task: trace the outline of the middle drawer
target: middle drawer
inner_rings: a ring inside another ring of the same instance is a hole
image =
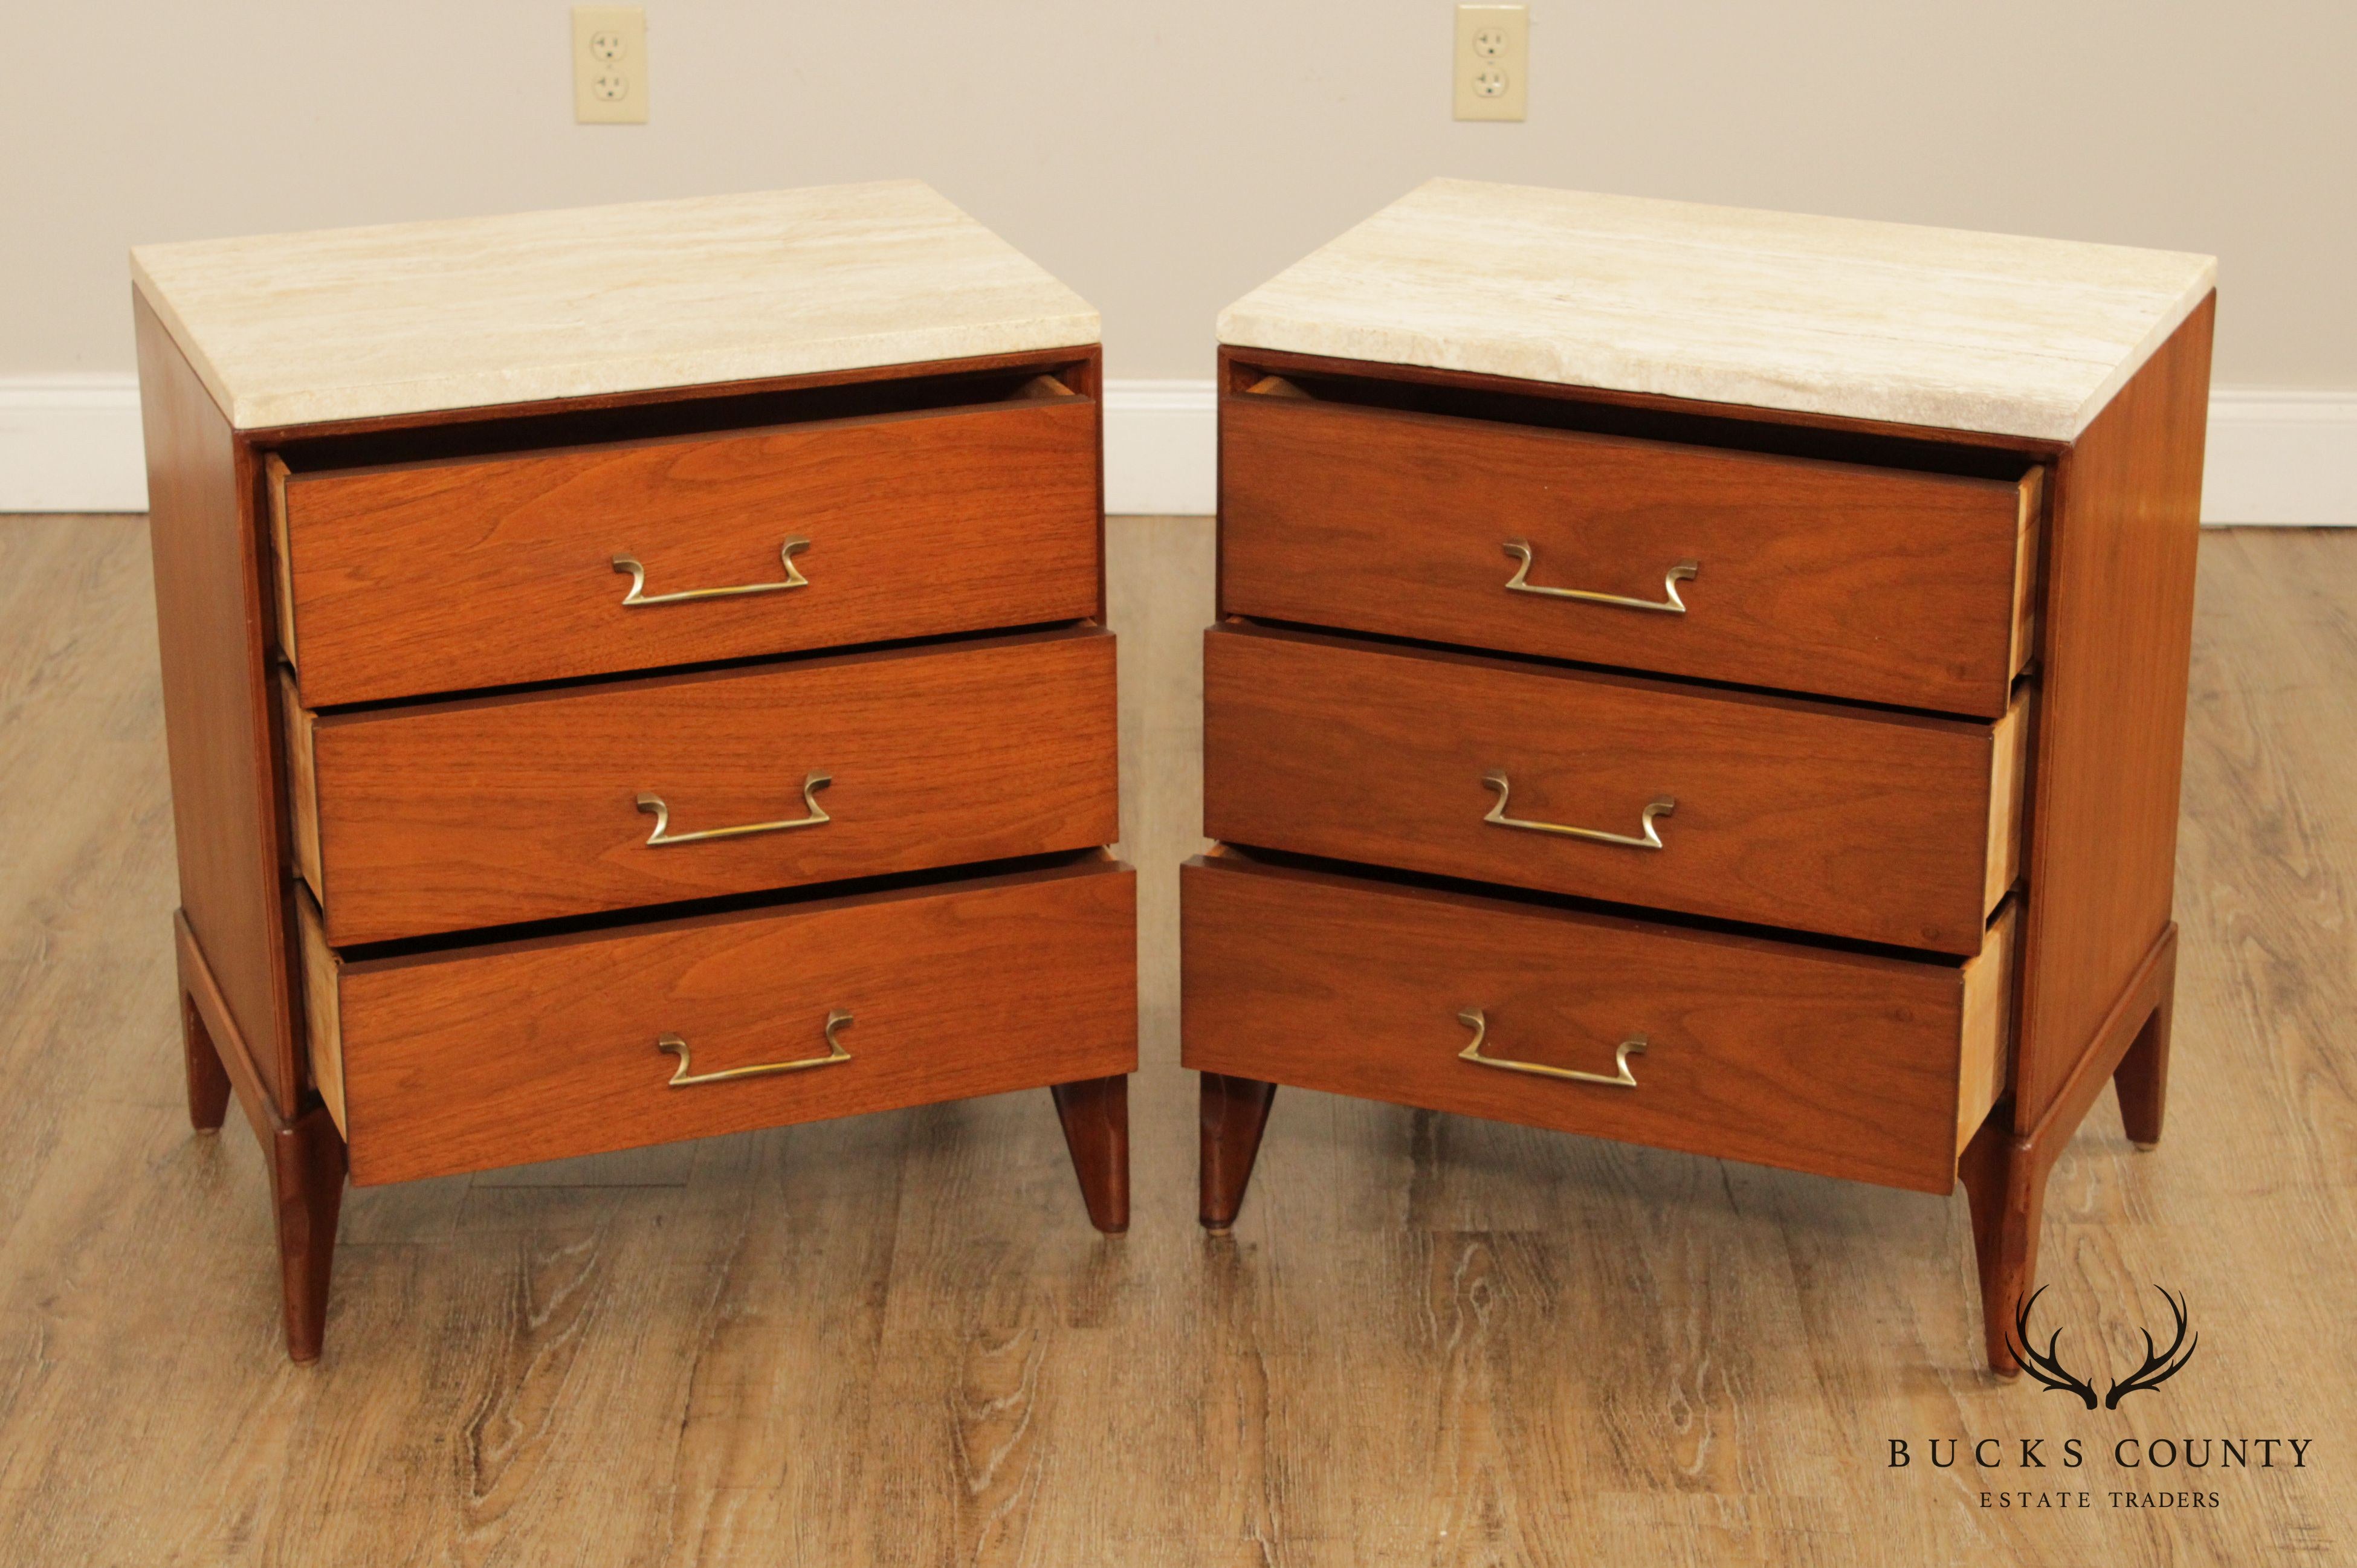
[[[1114,638],[1099,628],[1073,628],[888,654],[868,654],[370,712],[315,714],[287,701],[296,862],[322,907],[327,941],[335,947],[771,888],[1091,847],[1118,837]]]
[[[1220,841],[1963,955],[1981,950],[1986,922],[2018,872],[2026,699],[1995,725],[1908,715],[1255,628],[1221,627],[1205,639],[1205,833]]]

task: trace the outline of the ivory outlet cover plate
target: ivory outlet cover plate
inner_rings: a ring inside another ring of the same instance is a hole
[[[1523,121],[1526,117],[1528,52],[1528,6],[1523,5],[1468,4],[1457,5],[1454,63],[1454,117],[1460,121]]]
[[[572,10],[576,119],[580,124],[645,124],[649,120],[645,16],[642,6],[576,5]]]

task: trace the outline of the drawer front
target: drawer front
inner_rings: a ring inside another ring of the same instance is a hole
[[[312,1056],[318,1077],[334,1082],[356,1182],[400,1181],[1127,1073],[1136,1067],[1134,875],[1102,856],[1078,866],[723,917],[655,923],[585,936],[344,964],[315,948]],[[781,1063],[810,1064],[747,1076],[741,1069]]]
[[[274,503],[283,532],[282,633],[312,707],[882,640],[1050,622],[1095,615],[1099,585],[1098,407],[1069,394],[937,412],[485,458],[281,476]]]
[[[2021,764],[2018,714],[1997,725],[1900,716],[1266,630],[1219,628],[1206,635],[1205,832],[1222,841],[1959,954],[1978,951],[1986,915],[2010,882]]]
[[[1192,1069],[1940,1193],[1952,1189],[1961,1123],[1980,1124],[2002,1069],[2011,921],[2002,920],[1990,951],[1966,964],[1903,961],[1588,917],[1566,911],[1263,866],[1225,856],[1183,870],[1183,1065]]]
[[[318,862],[311,875],[334,946],[1102,845],[1118,837],[1114,637],[1101,630],[1077,630],[703,675],[667,677],[523,696],[468,700],[403,711],[306,716],[311,766],[289,770],[312,781]],[[307,838],[297,795],[296,842]]]
[[[1231,613],[1995,718],[2006,711],[2009,681],[2028,659],[2029,588],[2039,504],[2037,470],[2018,483],[1880,469],[1257,395],[1230,395],[1222,402],[1222,603]],[[1557,589],[1661,606],[1683,602],[1683,613],[1566,596]]]

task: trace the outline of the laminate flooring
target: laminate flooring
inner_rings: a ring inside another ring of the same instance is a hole
[[[1212,615],[1209,519],[1116,519],[1110,529],[1113,618],[1122,638],[1125,854],[1141,868],[1143,1067],[1134,1087],[1135,1224],[1121,1240],[1088,1228],[1045,1092],[347,1195],[324,1360],[285,1361],[264,1175],[251,1137],[192,1135],[182,1101],[169,932],[174,869],[146,542],[141,518],[0,518],[0,1564],[1116,1564],[2357,1563],[2357,532],[2233,531],[2203,538],[2178,896],[2183,935],[2169,1131],[2158,1152],[2133,1153],[2107,1093],[2053,1175],[2040,1311],[2080,1357],[2132,1366],[2164,1286],[2184,1293],[2201,1341],[2183,1375],[2109,1412],[1983,1373],[1964,1203],[1286,1090],[1280,1093],[1253,1190],[1232,1238],[1196,1228],[1194,1084],[1177,1066],[1176,864],[1200,847],[1199,631]],[[2120,1439],[2210,1442],[2207,1469],[2121,1465]],[[2225,1467],[2218,1439],[2278,1439],[2272,1466]]]

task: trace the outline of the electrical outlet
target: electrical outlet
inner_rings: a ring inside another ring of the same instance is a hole
[[[1526,117],[1528,48],[1528,7],[1523,5],[1464,4],[1457,5],[1453,116],[1459,121],[1523,121]]]
[[[581,124],[644,124],[649,120],[645,17],[642,6],[576,5],[572,10],[576,119]]]

